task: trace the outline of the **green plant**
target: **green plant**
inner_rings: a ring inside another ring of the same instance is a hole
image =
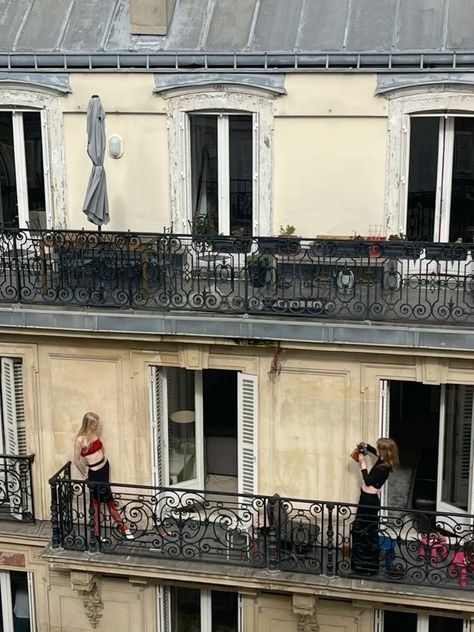
[[[287,237],[293,235],[296,229],[293,225],[287,224],[285,228],[282,224],[280,227],[280,229],[279,236],[281,236]]]
[[[397,240],[405,241],[407,236],[400,232],[399,234],[393,234],[389,235],[388,240],[389,241],[399,241]]]

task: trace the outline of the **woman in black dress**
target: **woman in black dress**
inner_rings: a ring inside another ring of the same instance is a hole
[[[379,438],[375,448],[368,444],[358,443],[359,457],[359,463],[362,479],[361,491],[356,514],[352,527],[351,569],[358,574],[370,576],[377,573],[379,569],[379,523],[378,516],[380,508],[380,491],[390,474],[398,464],[398,448],[394,440],[390,438]],[[372,468],[368,472],[366,458],[367,452],[372,454],[378,458]]]

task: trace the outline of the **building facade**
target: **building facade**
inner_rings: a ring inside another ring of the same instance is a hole
[[[94,0],[86,4],[27,0],[4,5],[0,51],[0,442],[0,590],[3,630],[15,630],[28,619],[31,631],[312,632],[472,631],[474,576],[474,347],[473,324],[474,80],[473,7],[453,0],[346,1],[212,0]],[[360,484],[358,466],[348,457],[359,440],[374,443],[380,435],[396,439],[402,462],[385,487],[375,534],[367,527],[363,537],[377,550],[378,569],[369,576],[353,571],[353,527]],[[127,540],[102,504],[98,532],[89,486],[72,462],[75,436],[87,410],[101,416],[115,502],[134,539]],[[105,162],[111,221],[98,230],[81,210],[92,166],[86,151],[86,111],[91,95],[99,95],[105,112]]]

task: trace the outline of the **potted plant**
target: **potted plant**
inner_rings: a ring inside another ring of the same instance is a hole
[[[412,242],[406,240],[406,235],[400,232],[401,233],[389,235],[387,242],[383,246],[383,255],[393,258],[402,258],[415,260],[419,258],[423,249],[419,244]]]
[[[250,252],[252,245],[252,238],[248,235],[246,235],[244,227],[240,227],[233,230],[230,236],[219,235],[214,237],[209,237],[209,242],[213,251],[220,253],[231,253],[240,254],[238,253],[246,254]]]

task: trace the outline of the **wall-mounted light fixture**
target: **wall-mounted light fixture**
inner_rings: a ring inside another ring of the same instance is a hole
[[[121,137],[117,135],[111,135],[108,140],[108,148],[109,154],[112,158],[116,159],[120,158],[123,154],[123,141]]]

